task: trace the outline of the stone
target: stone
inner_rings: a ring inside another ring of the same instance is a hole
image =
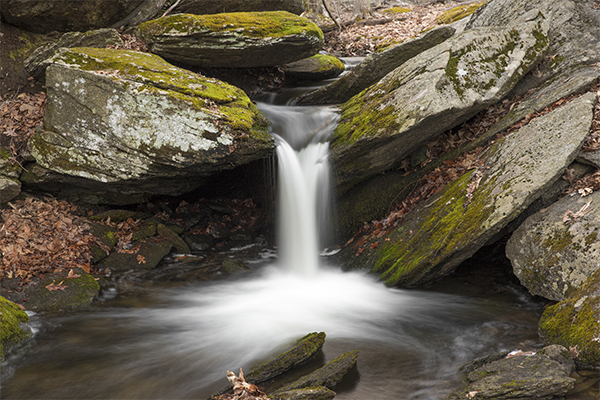
[[[54,31],[64,32],[73,31],[84,31],[102,28],[107,28],[128,16],[145,3],[144,0],[88,0],[84,1],[76,0],[3,0],[0,4],[0,10],[3,22],[13,25],[25,30],[38,33],[46,33]]]
[[[174,9],[174,13],[207,14],[242,12],[269,11],[287,11],[291,13],[299,15],[303,13],[305,9],[304,0],[184,0]]]
[[[20,194],[21,190],[21,182],[17,179],[4,176],[0,175],[0,204],[9,202]]]
[[[413,39],[409,39],[382,52],[370,55],[346,74],[330,84],[298,97],[295,103],[299,105],[330,104],[343,103],[370,86],[376,83],[386,75],[415,56],[443,42],[454,34],[455,28],[448,26],[443,26],[429,31]]]
[[[66,33],[57,41],[37,48],[24,62],[24,66],[28,73],[37,80],[45,83],[45,72],[47,67],[50,63],[50,59],[57,53],[60,48],[87,47],[91,47],[104,48],[110,46],[123,46],[124,43],[117,29],[107,28],[84,32],[70,32]]]
[[[134,251],[122,252],[112,252],[106,257],[100,260],[97,265],[102,271],[117,272],[122,272],[142,270],[150,270],[156,267],[164,257],[170,253],[173,247],[173,243],[168,239],[164,237],[150,238],[143,239],[135,243],[136,248]]]
[[[527,218],[512,235],[506,246],[506,253],[512,264],[514,273],[530,293],[557,301],[566,300],[576,290],[582,286],[599,267],[600,263],[600,242],[598,238],[600,231],[600,192],[595,192],[585,197],[578,195],[564,197],[547,208]]]
[[[336,174],[336,185],[340,191],[344,191],[373,175],[398,167],[403,159],[423,144],[446,130],[458,125],[506,96],[520,78],[538,63],[545,54],[549,44],[547,35],[548,25],[540,12],[535,10],[522,16],[512,25],[505,28],[482,28],[468,30],[412,58],[378,82],[344,104],[340,122],[332,136],[330,159]]]
[[[209,250],[212,248],[214,241],[212,236],[203,234],[184,234],[183,237],[184,240],[192,251],[204,251]]]
[[[10,351],[10,349],[20,344],[27,339],[32,336],[32,332],[29,326],[29,317],[18,305],[1,296],[0,297],[0,362],[4,362],[6,354]]]
[[[285,75],[298,80],[305,80],[316,81],[334,78],[338,76],[345,71],[345,66],[339,59],[330,55],[318,54],[311,57],[284,65]]]
[[[317,386],[313,387],[299,389],[295,389],[283,392],[279,392],[269,395],[269,399],[276,400],[324,400],[333,399],[337,393],[325,387],[321,386]]]
[[[373,240],[355,256],[348,255],[348,268],[372,268],[388,285],[407,286],[417,286],[437,279],[453,271],[456,266],[472,255],[521,213],[559,179],[578,153],[591,127],[594,106],[597,100],[596,93],[588,93],[545,115],[535,119],[512,134],[498,141],[487,150],[484,167],[466,173],[442,189],[439,193],[405,217],[404,221],[388,235]],[[346,254],[357,253],[355,248],[347,248]]]
[[[272,12],[232,13],[206,15],[180,14],[167,16],[140,24],[136,33],[145,41],[152,52],[172,62],[192,66],[218,68],[240,68],[271,67],[297,61],[317,54],[322,48],[324,41],[322,31],[311,20],[283,11]]]
[[[157,56],[136,51],[89,48],[61,49],[47,69],[48,104],[42,128],[38,129],[27,143],[31,153],[42,170],[32,168],[25,179],[29,185],[41,187],[55,193],[59,190],[69,192],[83,188],[80,199],[94,196],[106,204],[132,204],[154,194],[178,195],[196,188],[214,174],[270,156],[274,147],[273,137],[267,132],[268,122],[243,91],[228,84],[173,66]]]
[[[87,309],[98,294],[100,289],[99,285],[92,275],[85,273],[82,269],[74,268],[74,273],[80,276],[72,279],[64,277],[51,278],[41,281],[28,294],[26,306],[30,310],[38,312],[42,311],[47,312],[72,311]],[[64,289],[49,290],[48,285],[62,286]]]
[[[163,237],[171,242],[177,253],[182,254],[190,254],[191,250],[187,244],[180,236],[163,224],[158,224],[156,228],[156,233],[161,237]]]
[[[94,244],[89,245],[92,253],[92,263],[97,264],[102,259],[109,255],[111,249],[116,245],[118,241],[115,235],[116,233],[116,229],[108,225],[95,222],[89,222],[90,232],[102,245]]]

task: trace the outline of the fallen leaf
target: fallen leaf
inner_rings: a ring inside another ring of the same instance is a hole
[[[58,284],[53,283],[46,286],[45,287],[50,291],[64,290],[63,291],[68,287],[61,284],[65,281],[62,281]]]
[[[71,269],[68,274],[67,277],[69,279],[75,279],[80,277],[82,275],[78,274],[75,274],[73,269]]]

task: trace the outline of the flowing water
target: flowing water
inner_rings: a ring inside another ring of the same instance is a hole
[[[203,399],[227,385],[226,370],[250,370],[253,365],[284,350],[310,331],[325,331],[328,337],[322,353],[305,368],[315,368],[347,351],[360,350],[358,365],[337,388],[337,399],[441,399],[459,382],[458,367],[476,357],[495,351],[520,348],[523,341],[537,339],[536,328],[540,307],[518,288],[507,285],[501,290],[463,294],[457,283],[421,291],[388,288],[365,273],[342,273],[337,265],[328,265],[326,257],[319,256],[319,222],[327,224],[330,172],[327,160],[328,137],[337,120],[336,112],[327,108],[306,108],[262,103],[258,106],[271,119],[277,140],[279,240],[278,257],[267,251],[251,263],[253,272],[225,281],[182,285],[151,283],[139,284],[121,282],[118,295],[95,302],[91,311],[61,316],[32,316],[32,322],[37,330],[34,342],[4,366],[1,397],[7,399]]]

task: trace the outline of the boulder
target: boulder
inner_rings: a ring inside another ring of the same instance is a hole
[[[600,313],[600,268],[578,289],[572,292],[569,298],[546,308],[539,322],[539,335],[543,342],[558,344],[569,348],[574,357],[576,362],[580,367],[592,369],[597,368],[600,363],[600,321],[598,317]]]
[[[538,353],[530,352],[515,352],[473,368],[466,367],[468,372],[465,377],[467,384],[466,388],[451,394],[447,399],[454,400],[469,398],[474,399],[523,399],[527,398],[546,399],[563,396],[574,387],[575,379],[569,376],[572,369],[572,362],[562,363],[565,359],[561,357],[557,361],[555,356],[557,352],[555,348],[545,348]],[[562,348],[563,353],[569,353],[566,349]],[[545,355],[546,349],[551,355]]]
[[[0,362],[3,362],[7,353],[12,347],[17,346],[32,335],[31,329],[28,324],[29,318],[27,314],[16,304],[0,296]]]
[[[143,239],[134,243],[134,248],[125,252],[113,251],[107,256],[99,261],[97,265],[102,271],[117,272],[124,272],[142,270],[149,270],[155,268],[166,255],[168,255],[173,247],[173,243],[168,239],[163,237],[151,238]]]
[[[512,235],[506,246],[506,253],[512,264],[514,273],[530,293],[557,301],[565,300],[582,285],[600,268],[600,242],[598,238],[600,231],[600,192],[594,192],[586,197],[578,195],[564,197],[549,207],[527,218]]]
[[[74,31],[83,31],[109,27],[145,6],[150,1],[138,0],[88,0],[84,1],[76,0],[3,0],[0,4],[0,12],[5,22],[31,32],[44,33],[55,31],[63,32]]]
[[[28,309],[35,311],[53,312],[66,311],[75,311],[88,308],[99,292],[100,286],[93,276],[80,269],[74,269],[76,277],[70,278],[65,277],[49,278],[38,283],[28,294],[26,305]]]
[[[336,174],[336,185],[343,191],[373,175],[384,172],[398,166],[401,160],[432,138],[459,124],[503,98],[509,93],[519,79],[538,63],[545,54],[549,44],[547,34],[548,26],[540,11],[534,10],[520,17],[514,24],[504,28],[487,28],[471,29],[449,39],[409,60],[377,83],[345,103],[343,107],[341,120],[332,137],[330,159]]]
[[[322,32],[312,21],[285,11],[273,11],[275,12],[229,13],[206,15],[182,14],[173,15],[146,22],[138,26],[137,33],[145,41],[152,52],[159,55],[172,62],[192,66],[206,67],[233,68],[270,67],[297,61],[317,54],[322,48],[324,41]]]
[[[291,63],[285,65],[284,68],[286,76],[299,80],[308,80],[315,81],[329,79],[337,77],[345,71],[345,66],[339,59],[330,55],[318,54],[311,57]]]
[[[376,238],[348,260],[348,267],[372,267],[373,271],[378,272],[388,285],[415,286],[437,279],[449,273],[459,264],[472,255],[497,233],[531,204],[555,182],[574,159],[589,132],[593,116],[593,109],[598,97],[594,93],[588,93],[545,115],[537,118],[510,135],[498,141],[487,150],[485,164],[481,169],[469,171],[445,187],[429,201],[406,216],[403,223],[385,237]],[[345,249],[347,255],[357,249]]]
[[[305,5],[303,0],[183,0],[174,9],[174,13],[205,14],[214,14],[221,13],[242,12],[273,11],[287,11],[291,13],[299,15],[303,13],[305,9]]]
[[[21,191],[21,182],[17,179],[4,176],[0,175],[0,204],[10,201],[19,195]]]
[[[346,74],[339,79],[332,83],[298,97],[296,101],[297,105],[330,104],[343,103],[370,86],[376,83],[386,75],[412,58],[426,50],[439,44],[453,35],[455,31],[454,27],[444,26],[429,31],[415,38],[394,46],[380,53],[375,53],[367,57]]]
[[[132,204],[154,194],[176,195],[192,190],[213,174],[269,156],[273,152],[274,142],[267,130],[268,122],[243,91],[228,84],[172,66],[158,56],[132,51],[90,48],[63,49],[53,58],[46,75],[48,102],[43,125],[29,140],[29,148],[41,169],[30,168],[23,181],[32,186],[66,194],[83,192],[79,199],[116,204]]]

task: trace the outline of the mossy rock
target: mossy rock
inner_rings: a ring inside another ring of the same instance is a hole
[[[221,271],[227,274],[233,274],[249,270],[249,268],[240,260],[230,259],[226,259],[228,260],[224,260],[221,264]]]
[[[4,176],[0,175],[0,204],[6,203],[11,200],[18,196],[21,192],[21,183],[18,179]]]
[[[142,270],[149,270],[155,268],[166,255],[168,255],[173,247],[173,243],[169,238],[163,237],[155,237],[143,239],[137,243],[132,251],[124,252],[113,252],[99,262],[97,265],[101,270],[108,270],[112,272],[120,272]]]
[[[388,14],[403,14],[411,11],[411,9],[410,8],[400,7],[392,7],[382,11],[383,13]]]
[[[36,286],[28,295],[27,308],[36,311],[52,312],[65,311],[74,311],[88,308],[94,299],[98,294],[100,289],[99,285],[92,275],[86,273],[80,269],[74,269],[74,273],[81,276],[74,278],[60,277],[48,279],[39,282]]]
[[[305,0],[210,0],[183,0],[173,11],[173,13],[208,14],[239,12],[274,11],[284,10],[299,15],[305,11]]]
[[[166,59],[181,64],[204,67],[248,68],[259,67],[269,67],[288,63],[312,56],[320,51],[324,42],[323,32],[310,20],[285,11],[274,11],[270,12],[243,12],[204,15],[182,14],[167,16],[140,24],[136,33],[145,40],[152,52],[162,56]]]
[[[212,248],[214,241],[213,237],[211,235],[201,234],[188,234],[190,233],[182,235],[184,240],[192,251],[204,251],[209,250]]]
[[[438,24],[449,24],[455,22],[464,18],[472,14],[480,7],[486,2],[482,1],[483,2],[469,4],[465,5],[461,5],[453,8],[441,14],[436,18],[435,22]]]
[[[101,247],[100,245],[94,244],[90,245],[90,249],[92,253],[92,263],[96,264],[102,259],[106,257],[110,252],[110,250],[117,244],[117,240],[115,234],[117,230],[107,225],[95,222],[90,222],[90,233],[100,241],[105,247]]]
[[[28,315],[17,305],[1,296],[0,297],[0,362],[3,362],[7,352],[13,347],[21,343],[32,335],[31,330],[28,325],[29,319]]]
[[[300,80],[309,80],[313,81],[329,79],[336,77],[345,71],[345,66],[338,58],[331,55],[322,54],[318,54],[311,57],[284,65],[285,75]]]
[[[99,212],[92,215],[88,218],[92,221],[105,221],[109,219],[112,222],[123,222],[131,218],[132,220],[147,218],[149,215],[145,213],[138,212],[122,209],[113,209],[105,211]]]
[[[186,242],[177,234],[172,230],[163,224],[158,224],[156,228],[156,232],[159,236],[164,238],[170,241],[175,249],[179,254],[188,254],[192,252]]]
[[[324,400],[333,399],[337,393],[325,387],[321,386],[317,386],[313,387],[299,389],[295,389],[283,392],[278,392],[268,395],[269,399],[274,400]]]

